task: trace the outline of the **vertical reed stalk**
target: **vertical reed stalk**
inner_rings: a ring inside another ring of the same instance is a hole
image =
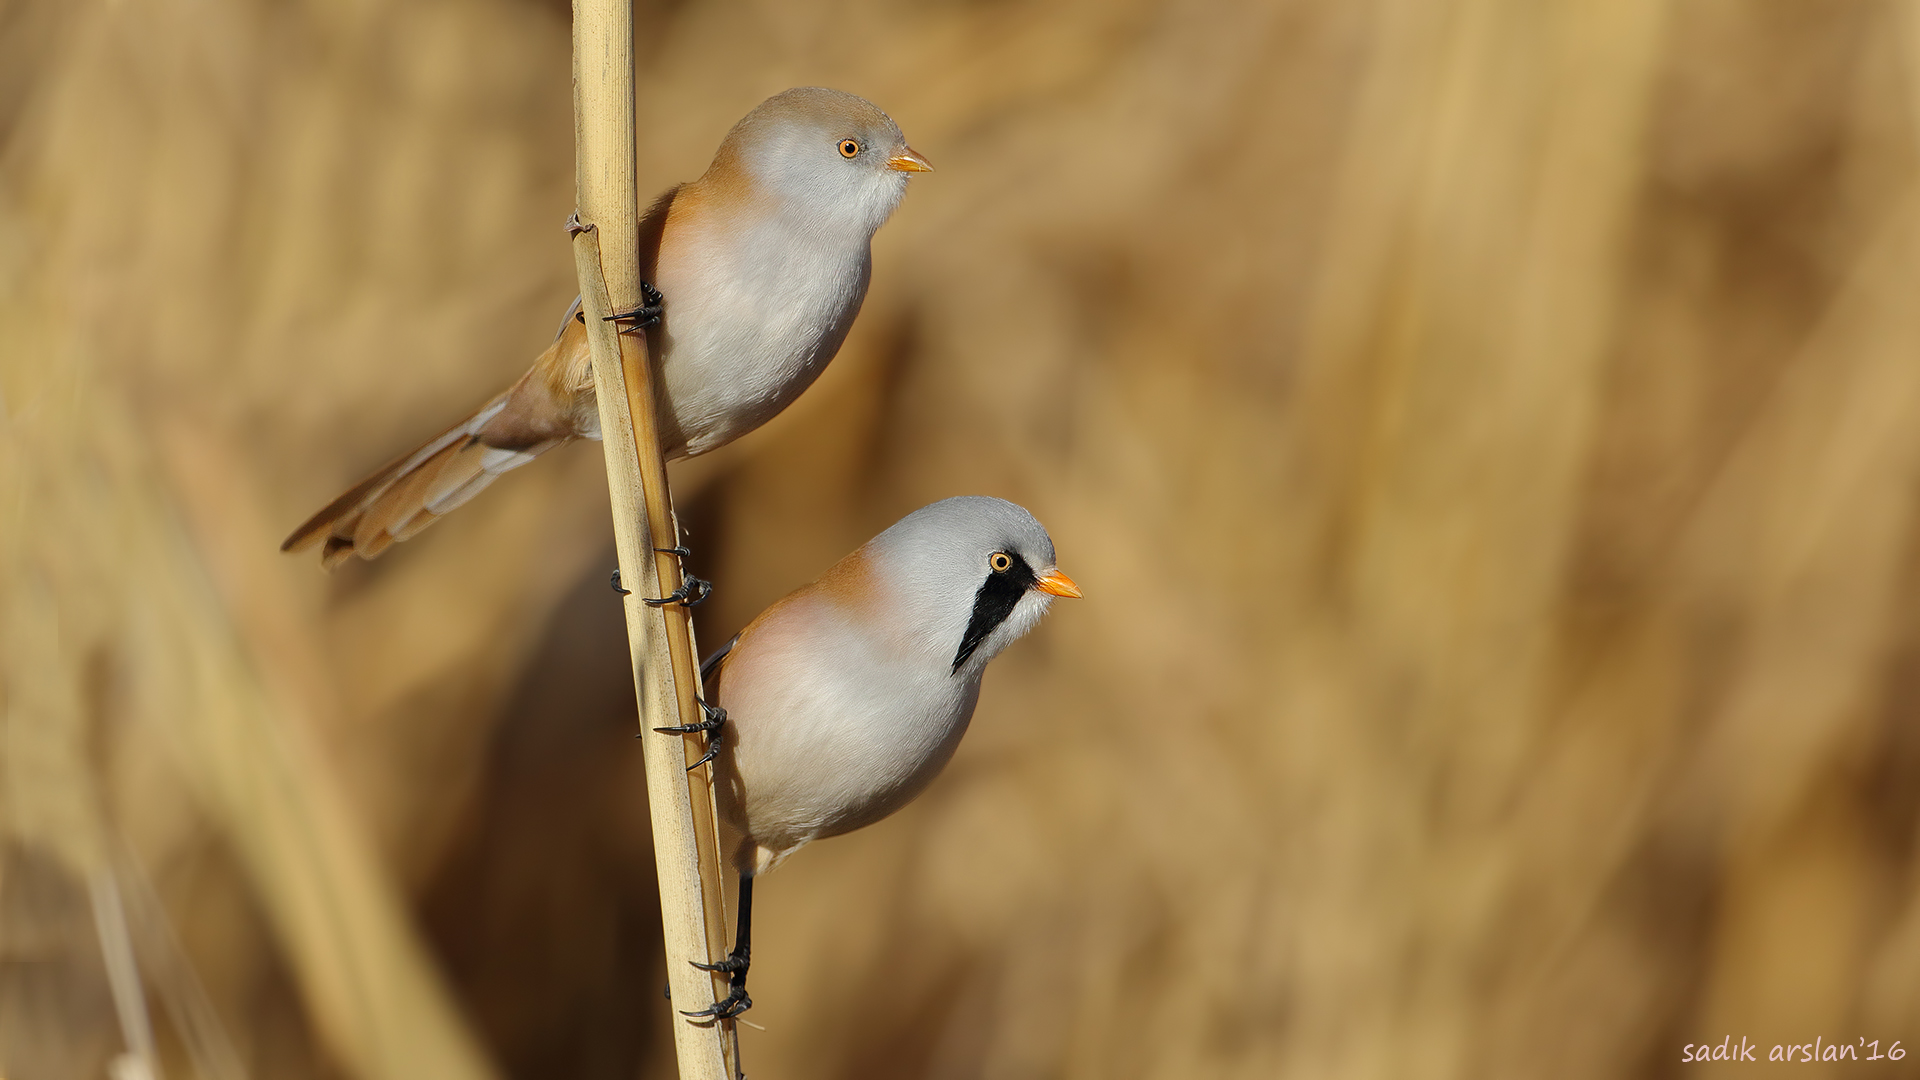
[[[717,961],[727,953],[727,942],[711,766],[687,771],[702,750],[700,738],[663,735],[653,729],[698,721],[699,684],[689,612],[681,605],[650,606],[642,599],[668,595],[681,585],[677,532],[659,441],[652,371],[643,334],[620,334],[606,316],[641,306],[631,0],[574,0],[577,228],[574,249],[593,364],[620,571],[626,587],[625,610],[642,731],[671,996],[676,1008],[700,1008],[724,991],[724,976],[699,972],[687,960]],[[732,1021],[675,1023],[676,1050],[682,1080],[725,1080],[738,1074]]]

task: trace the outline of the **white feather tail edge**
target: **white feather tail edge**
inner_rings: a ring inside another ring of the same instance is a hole
[[[329,569],[353,556],[374,559],[394,543],[412,537],[449,512],[471,499],[500,475],[571,439],[556,438],[518,449],[495,448],[480,441],[477,433],[506,406],[509,394],[502,394],[469,418],[373,474],[329,504],[292,533],[282,545],[282,551],[300,550],[322,541],[321,562]]]

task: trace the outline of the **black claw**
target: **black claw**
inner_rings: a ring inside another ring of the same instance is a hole
[[[699,970],[725,972],[728,976],[728,991],[725,997],[702,1011],[683,1011],[683,1015],[696,1018],[730,1019],[751,1008],[752,1002],[746,993],[747,974],[750,964],[750,929],[753,889],[753,878],[744,876],[740,880],[737,922],[734,947],[724,960],[711,964],[689,961]]]
[[[691,772],[712,761],[721,749],[724,741],[723,736],[716,734],[709,738],[706,751],[700,758],[686,768],[685,772]]]
[[[665,598],[643,598],[643,602],[653,606],[664,606],[675,602],[691,609],[709,598],[713,590],[712,582],[687,573],[683,579],[681,586]],[[631,595],[631,591],[623,588],[620,570],[616,568],[611,574],[610,587],[621,596]],[[668,553],[679,553],[685,549],[656,549]]]
[[[702,701],[698,701],[703,713],[703,720],[697,723],[654,728],[655,732],[682,735],[700,733],[707,735],[707,750],[701,758],[688,767],[686,771],[690,772],[713,760],[724,744],[723,729],[727,719],[727,714],[724,708]]]
[[[642,306],[623,312],[618,312],[604,317],[604,321],[620,324],[620,332],[628,333],[658,324],[663,313],[663,295],[648,282],[641,281]]]
[[[684,561],[691,557],[692,551],[683,544],[668,548],[653,548],[653,552],[673,555],[683,561],[683,585],[669,596],[660,600],[646,601],[656,606],[677,602],[689,608],[696,606],[711,595],[712,583],[684,571]]]
[[[735,955],[730,955],[717,963],[707,964],[689,960],[690,965],[702,971],[732,974],[748,970],[750,963],[748,958]]]
[[[682,1011],[682,1015],[693,1018],[731,1019],[743,1013],[752,1007],[751,998],[741,989],[730,990],[726,997],[705,1009],[696,1011]]]
[[[643,598],[644,602],[652,606],[664,606],[674,602],[690,609],[705,601],[712,594],[712,583],[706,580],[689,574],[684,577],[681,586],[665,598]]]
[[[712,732],[717,731],[724,726],[728,714],[723,707],[710,704],[702,700],[696,702],[702,707],[703,721],[691,724],[657,728],[656,731],[684,734],[698,732]]]

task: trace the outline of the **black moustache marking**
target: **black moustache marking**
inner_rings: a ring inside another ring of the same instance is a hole
[[[952,673],[956,673],[990,633],[1008,618],[1021,598],[1037,583],[1037,576],[1021,556],[1007,551],[1011,563],[1007,570],[989,573],[977,591],[970,620],[952,666]]]

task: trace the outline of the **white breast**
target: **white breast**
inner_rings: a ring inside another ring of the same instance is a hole
[[[810,385],[838,349],[865,296],[870,264],[867,235],[827,238],[795,228],[776,214],[745,227],[734,222],[690,223],[663,238],[656,283],[666,298],[659,362],[665,402],[677,426],[680,446],[668,448],[674,456],[698,454],[726,443],[770,419]]]
[[[847,832],[883,818],[919,794],[944,766],[965,731],[978,698],[979,678],[955,677],[914,657],[895,653],[857,632],[833,601],[808,596],[771,613],[739,647],[753,651],[730,658],[719,688],[719,703],[728,710],[730,735],[723,812],[756,845],[780,856],[810,840]]]

